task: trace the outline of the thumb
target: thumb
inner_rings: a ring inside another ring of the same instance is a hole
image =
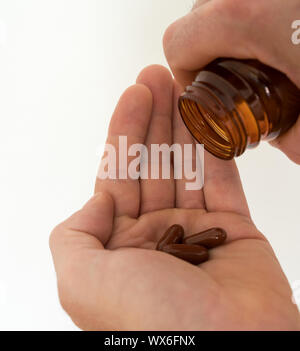
[[[112,252],[104,250],[104,246],[108,240],[112,231],[113,221],[113,201],[109,194],[103,193],[98,193],[88,201],[84,207],[54,229],[51,234],[50,239],[50,246],[57,275],[59,296],[62,306],[78,326],[84,329],[88,322],[95,318],[94,303],[98,297],[99,290],[102,285],[103,279],[105,272],[104,266],[107,258]]]
[[[69,218],[57,226],[52,232],[50,238],[50,248],[53,256],[55,267],[58,273],[61,269],[61,265],[63,266],[67,258],[74,254],[81,255],[88,250],[103,250],[105,245],[108,240],[112,230],[113,220],[113,201],[109,194],[105,193],[97,193],[86,203],[84,207]]]

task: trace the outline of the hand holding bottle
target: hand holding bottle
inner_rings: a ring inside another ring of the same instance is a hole
[[[172,24],[167,30],[164,37],[164,46],[167,59],[176,78],[183,87],[191,84],[199,70],[215,59],[221,57],[230,57],[238,59],[255,59],[282,72],[300,89],[300,47],[295,40],[296,33],[295,22],[300,15],[300,3],[296,0],[291,0],[287,3],[280,0],[255,0],[251,1],[237,0],[198,0],[192,12]],[[292,128],[271,142],[272,145],[277,147],[281,150],[293,161],[300,164],[300,118]]]

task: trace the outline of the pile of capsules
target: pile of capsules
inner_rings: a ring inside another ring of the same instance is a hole
[[[222,245],[225,241],[227,237],[226,233],[223,229],[219,228],[213,228],[184,238],[184,230],[181,225],[175,224],[170,227],[163,236],[158,243],[156,249],[172,255],[188,262],[192,264],[197,265],[206,261],[209,259],[209,252],[208,250],[216,247]]]

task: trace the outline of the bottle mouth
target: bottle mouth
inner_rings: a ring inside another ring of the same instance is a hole
[[[199,143],[204,145],[205,149],[217,157],[226,160],[230,160],[237,156],[237,151],[232,137],[224,122],[210,109],[204,104],[197,102],[195,97],[194,99],[192,95],[185,94],[179,98],[179,110],[182,118],[186,126],[193,136]]]

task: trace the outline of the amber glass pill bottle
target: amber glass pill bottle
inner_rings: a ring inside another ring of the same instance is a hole
[[[300,113],[300,90],[282,73],[255,60],[218,59],[214,61],[199,72],[192,86],[188,86],[179,100],[179,110],[185,124],[196,140],[205,146],[206,150],[220,158],[228,160],[241,155],[248,148],[252,148],[258,145],[261,140],[271,140],[286,132],[296,121]]]

